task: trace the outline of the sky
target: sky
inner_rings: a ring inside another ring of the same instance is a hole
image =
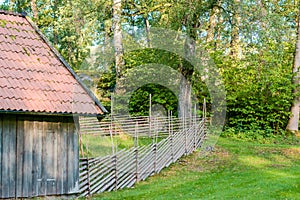
[[[0,0],[0,5],[4,3],[5,0]]]

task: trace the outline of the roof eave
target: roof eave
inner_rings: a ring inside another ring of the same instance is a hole
[[[77,116],[96,117],[100,117],[104,115],[103,114],[99,114],[93,113],[95,114],[89,113],[76,113],[58,112],[45,112],[27,111],[9,110],[0,110],[0,114],[9,114],[26,115],[31,115],[48,116],[74,116],[72,117]]]
[[[13,15],[13,16],[26,17],[26,14],[24,13],[17,13],[9,11],[4,10],[0,10],[0,14]]]

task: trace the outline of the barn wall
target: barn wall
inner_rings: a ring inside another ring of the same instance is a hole
[[[78,191],[79,172],[78,165],[78,159],[79,155],[78,148],[78,134],[72,117],[41,117],[10,115],[0,115],[0,158],[1,162],[0,167],[1,172],[0,177],[0,198],[23,197],[28,197],[49,195],[72,194]]]

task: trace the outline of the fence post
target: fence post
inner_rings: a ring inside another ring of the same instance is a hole
[[[151,131],[152,127],[152,121],[151,117],[152,113],[152,94],[150,94],[149,99],[150,103],[149,104],[149,137],[151,137],[151,135],[152,129]]]
[[[172,163],[174,163],[174,149],[173,144],[174,146],[173,141],[173,133],[171,133],[170,136],[170,142],[171,156]]]
[[[170,116],[171,130],[171,134],[173,134],[174,127],[173,124],[173,120],[172,111],[170,112]]]
[[[138,169],[139,171],[138,164],[138,122],[136,122],[135,131],[135,169],[136,167],[135,177],[136,181],[134,182],[138,182],[138,177],[139,179],[138,174]]]
[[[136,147],[135,152],[135,166],[136,170],[135,175],[135,179],[136,181],[134,182],[138,182],[139,176],[139,167],[138,163],[139,165],[138,160],[138,147]]]
[[[183,112],[183,127],[184,141],[184,145],[185,151],[184,155],[187,155],[187,138],[186,123],[185,119],[186,120],[185,112]]]
[[[202,116],[206,121],[206,98],[204,98],[203,109],[203,116]]]
[[[171,127],[170,126],[170,110],[168,110],[168,132],[170,136]]]
[[[83,158],[84,158],[84,152],[83,147],[82,136],[81,131],[77,131],[79,132],[79,140],[80,152]]]
[[[193,122],[194,120],[193,125],[193,134],[194,132],[193,137],[194,135],[193,141],[194,141],[193,145],[193,149],[196,150],[196,141],[197,127],[196,129],[197,125],[197,120],[196,122],[197,118],[197,114],[196,111],[197,113],[196,103],[194,106],[194,118]]]
[[[118,178],[117,163],[117,155],[115,155],[117,154],[113,155],[114,168],[115,172],[115,186],[114,190],[117,190],[118,182]]]
[[[169,121],[170,125],[170,141],[171,157],[172,163],[176,162],[174,160],[174,155],[175,157],[174,152],[174,144],[173,129],[173,124],[172,115],[172,111],[170,111],[170,123]]]
[[[114,155],[115,154],[115,150],[114,145],[113,135],[112,130],[113,132],[112,127],[112,125],[109,125],[110,136],[112,148],[112,154]]]
[[[154,143],[153,149],[154,159],[153,168],[154,166],[154,173],[156,173],[156,168],[157,162],[156,164],[157,160],[157,143]]]

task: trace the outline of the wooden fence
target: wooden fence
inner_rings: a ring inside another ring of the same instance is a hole
[[[97,193],[131,187],[137,182],[143,180],[152,175],[159,172],[164,168],[175,162],[184,155],[187,155],[191,153],[200,146],[205,138],[206,131],[205,124],[205,118],[198,118],[194,117],[189,120],[181,122],[175,130],[172,126],[171,128],[172,123],[166,124],[169,128],[168,135],[158,142],[154,140],[152,144],[141,146],[136,145],[129,149],[124,149],[117,152],[112,155],[108,155],[104,157],[90,158],[80,158],[80,196],[88,196]],[[136,127],[133,132],[137,133]],[[149,131],[144,131],[146,135]],[[169,117],[169,122],[171,121]]]

